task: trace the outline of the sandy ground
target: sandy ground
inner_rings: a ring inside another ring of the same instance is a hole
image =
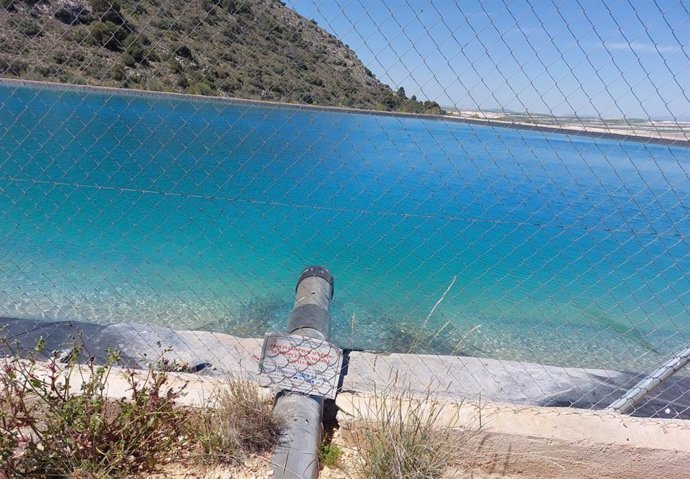
[[[574,444],[570,442],[524,436],[491,434],[478,434],[466,442],[448,445],[457,448],[458,465],[450,469],[442,479],[514,479],[521,478],[544,479],[603,479],[607,478],[614,479],[681,479],[690,478],[690,454],[665,450],[630,448],[622,446]],[[255,457],[236,467],[201,466],[188,462],[167,465],[159,474],[146,476],[146,479],[261,479],[274,478],[268,457],[261,458]],[[320,479],[360,479],[355,471],[358,459],[356,449],[343,437],[348,435],[338,431],[332,441],[342,449],[343,453],[336,467],[324,467],[319,474]]]
[[[272,471],[269,463],[270,457],[251,457],[242,464],[234,466],[226,465],[205,465],[196,463],[193,458],[183,461],[169,464],[161,469],[160,472],[143,476],[142,479],[260,479],[272,477]]]
[[[515,479],[520,478],[543,479],[690,479],[690,443],[685,435],[690,431],[688,421],[644,419],[599,414],[590,411],[558,410],[551,408],[512,408],[508,406],[485,405],[484,426],[477,428],[475,423],[469,435],[460,429],[448,446],[457,450],[453,463],[441,479]],[[193,458],[166,466],[159,474],[146,476],[146,479],[256,479],[273,478],[270,456],[249,458],[244,464],[233,467],[201,466]],[[318,476],[323,479],[366,479],[357,474],[357,466],[361,460],[352,431],[362,423],[353,415],[340,415],[340,422],[331,433],[331,442],[343,452],[334,466],[322,468]],[[561,423],[560,432],[548,426],[554,422]],[[463,413],[462,428],[467,425],[467,415]]]

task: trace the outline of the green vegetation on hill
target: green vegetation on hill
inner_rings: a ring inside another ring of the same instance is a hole
[[[350,49],[335,37],[276,0],[0,0],[0,77],[129,88],[367,109],[441,114],[438,103],[407,98],[402,88],[395,91],[375,78]]]

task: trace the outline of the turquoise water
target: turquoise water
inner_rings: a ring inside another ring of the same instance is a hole
[[[466,354],[576,366],[646,369],[690,338],[690,180],[690,149],[417,119],[161,97],[0,85],[0,315],[102,322],[132,321],[251,335],[285,328],[297,276],[304,266],[323,263],[337,276],[332,313],[334,341],[346,347]],[[428,314],[452,282],[457,279],[429,319]]]

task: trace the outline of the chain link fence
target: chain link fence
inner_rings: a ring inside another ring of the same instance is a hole
[[[690,336],[690,185],[689,10],[685,2],[572,4],[545,2],[336,2],[251,0],[154,1],[106,0],[0,0],[0,249],[0,314],[11,338],[28,343],[46,336],[55,350],[78,330],[94,354],[116,344],[133,363],[142,364],[170,346],[182,371],[257,373],[261,341],[249,339],[284,330],[292,307],[295,277],[307,264],[322,263],[336,276],[336,292],[331,309],[331,342],[344,349],[345,389],[367,390],[404,376],[406,387],[430,388],[442,395],[530,404],[603,409],[687,346]],[[681,370],[647,395],[631,413],[681,419],[690,417],[690,378]]]

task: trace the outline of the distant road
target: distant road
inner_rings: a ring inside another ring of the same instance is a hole
[[[464,121],[510,127],[562,133],[607,137],[668,144],[675,144],[679,146],[690,146],[690,122],[670,121],[657,121],[622,119],[604,119],[576,117],[561,117],[545,115],[516,114],[508,113],[446,109],[446,116]]]

